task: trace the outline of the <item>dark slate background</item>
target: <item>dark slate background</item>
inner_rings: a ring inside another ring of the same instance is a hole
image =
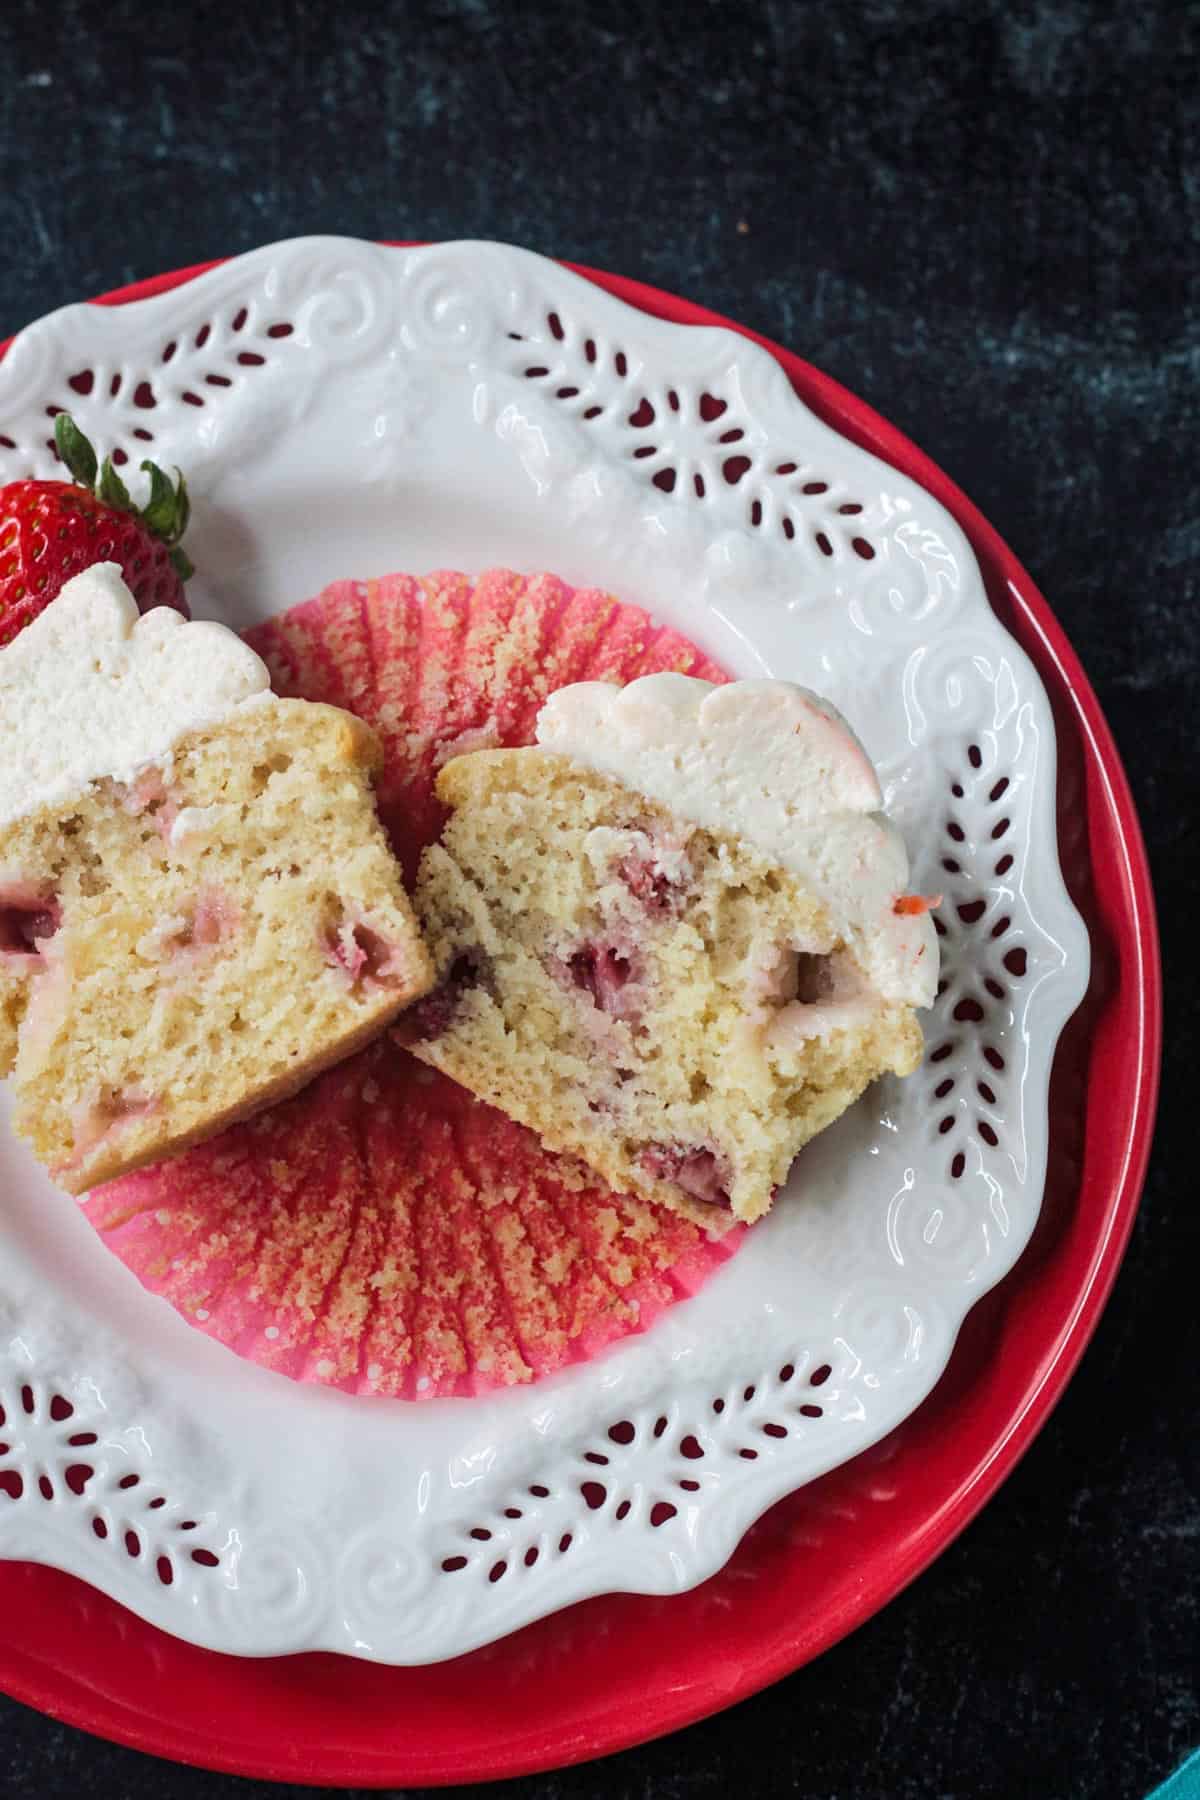
[[[1196,908],[1198,455],[1196,13],[1180,6],[876,0],[866,4],[636,3],[508,8],[489,0],[301,6],[4,0],[0,97],[0,338],[50,308],[136,278],[307,230],[394,237],[494,236],[643,278],[704,302],[789,345],[874,402],[958,479],[1034,573],[1082,655],[1126,756],[1155,865],[1168,975],[1168,1058],[1157,1152],[1134,1241],[1109,1310],[1070,1391],[1036,1446],[979,1521],[912,1589],[823,1661],[728,1714],[640,1752],[506,1790],[529,1800],[789,1793],[810,1800],[1138,1796],[1200,1740],[1200,1448],[1197,1203],[1184,1089],[1200,996],[1185,924]],[[179,1771],[88,1738],[0,1698],[0,1795],[209,1800],[271,1792],[236,1779]]]

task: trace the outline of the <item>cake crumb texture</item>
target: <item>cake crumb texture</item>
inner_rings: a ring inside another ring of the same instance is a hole
[[[283,700],[263,703],[182,739],[168,761],[125,783],[102,779],[74,799],[31,814],[0,830],[0,1072],[14,1076],[15,1126],[60,1185],[75,1193],[188,1146],[297,1089],[323,1068],[359,1048],[430,984],[432,972],[395,863],[375,814],[372,786],[381,751],[371,728],[334,707]]]
[[[875,992],[830,915],[799,878],[752,846],[683,822],[665,808],[569,758],[537,748],[469,754],[446,765],[436,787],[452,813],[440,843],[426,850],[414,899],[438,967],[439,986],[397,1028],[417,1055],[539,1133],[548,1147],[580,1156],[616,1188],[664,1202],[714,1230],[762,1216],[803,1144],[833,1121],[885,1070],[908,1075],[919,1063],[923,1039],[912,1008]]]

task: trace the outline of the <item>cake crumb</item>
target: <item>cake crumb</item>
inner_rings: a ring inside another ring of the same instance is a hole
[[[458,758],[441,771],[436,793],[451,812],[440,839],[422,856],[415,895],[417,911],[439,969],[481,964],[478,946],[486,943],[486,976],[474,975],[436,1031],[411,1046],[415,1055],[533,1131],[562,1156],[555,1175],[565,1193],[587,1191],[597,1173],[612,1186],[614,1201],[589,1208],[588,1233],[604,1250],[608,1279],[619,1289],[672,1260],[658,1208],[665,1205],[706,1233],[722,1233],[765,1214],[799,1150],[887,1070],[909,1074],[919,1061],[923,1039],[911,1006],[875,991],[821,898],[791,869],[758,845],[694,822],[558,748],[537,746]],[[779,979],[764,985],[762,969],[779,965]]]
[[[54,917],[43,951],[0,967],[0,1075],[13,1075],[16,1129],[62,1188],[77,1194],[176,1153],[284,1099],[375,1035],[432,985],[434,972],[412,915],[400,869],[377,817],[373,787],[380,747],[370,728],[340,708],[272,696],[249,717],[243,709],[180,740],[174,756],[171,797],[181,816],[203,816],[208,823],[202,860],[175,853],[113,780],[99,780],[65,807],[46,805],[0,827],[0,867],[25,870],[48,899],[35,919]],[[38,1031],[61,976],[63,1020]],[[286,1154],[271,1163],[283,1186],[289,1173]],[[51,973],[37,976],[29,966],[55,956]]]

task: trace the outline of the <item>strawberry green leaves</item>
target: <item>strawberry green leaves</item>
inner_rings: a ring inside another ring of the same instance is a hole
[[[92,492],[97,474],[97,459],[92,445],[67,413],[59,413],[55,421],[55,441],[59,455],[78,484]]]
[[[131,512],[135,510],[126,486],[117,472],[110,456],[106,456],[101,466],[99,480],[96,489],[97,496],[107,505],[124,512]]]
[[[150,493],[144,507],[137,507],[109,455],[100,466],[91,443],[66,411],[55,417],[55,443],[60,457],[77,485],[98,497],[105,505],[135,518],[149,533],[168,547],[173,567],[181,580],[187,580],[194,568],[179,544],[190,520],[190,499],[184,478],[177,468],[174,482],[151,460],[141,462],[141,470],[149,477]]]

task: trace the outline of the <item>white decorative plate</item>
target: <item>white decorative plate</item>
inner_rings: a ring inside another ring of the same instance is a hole
[[[1088,982],[1089,941],[1059,877],[1055,830],[1055,742],[1048,703],[1030,662],[994,619],[963,533],[924,491],[825,427],[798,401],[774,360],[738,335],[656,322],[536,255],[485,243],[400,251],[334,238],[268,246],[159,297],[112,309],[72,306],[23,332],[0,367],[0,480],[52,472],[52,411],[68,405],[99,447],[186,468],[194,495],[192,608],[246,627],[342,576],[502,564],[608,588],[680,628],[735,673],[794,677],[831,695],[866,739],[913,854],[916,886],[945,893],[944,988],[927,1023],[927,1065],[907,1083],[885,1083],[805,1152],[775,1210],[701,1292],[604,1356],[531,1387],[474,1399],[411,1404],[350,1398],[266,1373],[205,1338],[139,1285],[5,1133],[0,1144],[0,1554],[71,1570],[172,1634],[221,1650],[259,1655],[323,1648],[399,1664],[449,1658],[586,1596],[612,1590],[670,1593],[710,1576],[770,1502],[860,1452],[907,1416],[937,1382],[966,1311],[1016,1260],[1037,1218],[1046,1160],[1048,1078],[1057,1036]]]

